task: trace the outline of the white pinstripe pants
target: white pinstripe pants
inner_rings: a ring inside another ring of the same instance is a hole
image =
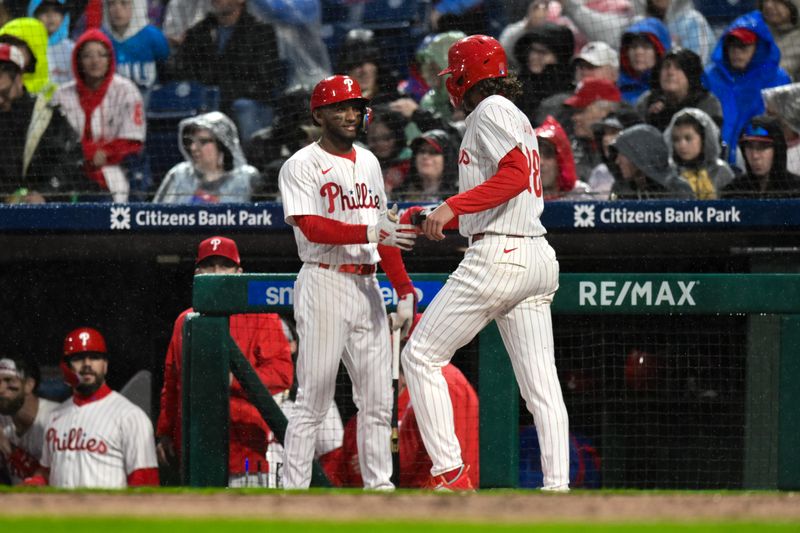
[[[309,488],[316,435],[334,398],[336,377],[341,359],[344,363],[353,384],[353,398],[358,410],[357,442],[360,467],[366,489],[391,489],[392,464],[390,447],[392,398],[391,387],[391,352],[386,314],[377,279],[374,275],[348,274],[321,268],[314,264],[307,264],[302,267],[296,282],[294,310],[299,339],[297,369],[298,389],[295,406],[287,428],[285,443],[284,487],[289,488]]]
[[[558,284],[559,266],[553,250],[544,238],[515,238],[488,235],[469,247],[463,260],[427,309],[402,353],[402,359],[408,387],[426,449],[433,462],[432,475],[439,475],[462,465],[461,450],[454,431],[452,406],[441,370],[451,359],[455,351],[469,342],[492,320],[496,321],[510,358],[521,393],[534,419],[539,439],[545,488],[566,488],[569,481],[568,417],[556,371],[550,305]]]

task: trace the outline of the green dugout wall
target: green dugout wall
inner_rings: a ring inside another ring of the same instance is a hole
[[[744,489],[800,489],[800,347],[800,274],[563,274],[552,308],[555,315],[611,314],[616,315],[747,314],[747,374],[744,452]],[[227,332],[227,315],[245,312],[276,312],[290,310],[294,274],[196,275],[192,304],[197,314],[187,320],[184,332],[184,448],[183,483],[192,486],[223,486],[227,484],[228,371],[233,371],[241,383],[257,384]],[[479,356],[481,487],[514,487],[518,484],[519,447],[518,428],[519,414],[518,389],[497,328],[493,323],[479,335]],[[447,279],[443,274],[413,275],[414,282],[425,291],[422,306]],[[282,417],[265,402],[252,398],[265,416]],[[324,476],[316,469],[313,484],[325,484]]]

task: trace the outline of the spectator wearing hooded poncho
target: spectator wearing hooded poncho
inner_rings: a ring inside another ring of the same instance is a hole
[[[599,150],[602,162],[598,164],[592,169],[588,179],[588,184],[593,198],[598,200],[607,199],[615,181],[615,175],[619,175],[619,171],[614,160],[614,154],[611,153],[610,146],[624,129],[643,122],[641,116],[632,109],[628,108],[622,108],[609,114],[599,122],[592,124],[591,129],[594,136],[594,141]]]
[[[73,79],[71,64],[71,59],[74,42],[69,37],[70,16],[66,9],[65,0],[31,0],[28,9],[28,14],[42,22],[48,33],[48,40],[47,53],[50,81],[59,86]]]
[[[447,121],[451,119],[454,111],[449,99],[449,95],[445,87],[444,78],[437,75],[448,66],[448,52],[451,45],[467,36],[462,32],[455,31],[432,35],[423,42],[415,56],[422,76],[429,89],[422,97],[419,103],[420,108],[431,113],[442,120]]]
[[[652,73],[659,64],[671,47],[671,38],[665,25],[658,18],[648,17],[633,24],[622,34],[620,50],[620,73],[618,84],[623,100],[634,105],[638,98],[646,91],[650,89]]]
[[[185,160],[174,167],[168,172],[157,191],[153,201],[159,203],[186,204],[203,204],[251,201],[252,192],[258,186],[259,174],[255,168],[247,164],[240,142],[236,127],[231,119],[219,112],[212,112],[185,119],[180,122],[178,132],[181,152]]]
[[[545,120],[535,131],[539,145],[541,179],[545,201],[558,200],[588,200],[592,199],[589,186],[578,178],[569,138],[559,122],[553,116],[548,116]]]
[[[762,114],[765,110],[760,90],[791,83],[789,76],[779,65],[781,54],[760,12],[753,11],[736,19],[724,32],[717,44],[711,58],[712,63],[706,68],[703,83],[721,102],[724,120],[721,129],[721,136],[728,148],[727,159],[730,164],[736,162],[736,144],[739,136],[744,127],[752,117]]]
[[[522,84],[522,95],[516,103],[529,118],[534,116],[542,100],[556,94],[573,90],[574,71],[571,62],[574,51],[574,36],[568,28],[550,23],[546,23],[538,27],[530,30],[518,39],[514,47],[513,54],[520,66],[518,78]]]
[[[800,174],[800,83],[761,90],[766,109],[766,114],[775,118],[779,121],[787,144],[787,168],[791,173]]]
[[[167,60],[170,53],[169,45],[162,32],[148,21],[146,0],[105,0],[103,8],[103,29],[111,39],[116,57],[117,73],[133,81],[144,93],[152,88],[158,80],[157,63]]]
[[[744,157],[746,172],[730,183],[722,192],[722,196],[726,198],[800,198],[800,176],[788,171],[786,165],[786,143],[778,120],[768,116],[759,116],[752,119],[745,127],[739,139]]]
[[[691,186],[697,199],[704,200],[719,198],[719,191],[729,184],[734,178],[734,174],[730,167],[720,158],[720,146],[719,129],[713,120],[704,111],[694,108],[686,108],[676,113],[664,132],[664,138],[668,145],[672,161],[678,169],[679,173]]]
[[[663,131],[667,126],[675,113],[686,107],[693,107],[702,110],[714,120],[718,126],[723,123],[722,109],[719,100],[702,85],[703,67],[699,56],[690,50],[678,48],[667,53],[662,62],[654,71],[650,90],[642,94],[636,102],[636,110],[648,123]]]
[[[24,17],[11,20],[0,29],[0,42],[5,42],[20,48],[26,53],[26,67],[23,77],[23,82],[28,92],[34,95],[43,94],[49,101],[57,87],[49,78],[49,67],[47,50],[48,46],[48,34],[46,28],[38,19]]]
[[[640,200],[673,198],[688,199],[695,197],[688,182],[677,174],[675,167],[670,163],[668,148],[661,133],[655,127],[645,124],[639,124],[623,130],[610,146],[619,173],[611,190],[610,200]]]

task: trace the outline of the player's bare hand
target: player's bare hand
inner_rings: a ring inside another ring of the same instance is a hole
[[[171,437],[166,436],[162,436],[158,438],[158,443],[156,447],[158,463],[163,466],[171,464],[176,455],[174,445]]]
[[[421,226],[423,232],[428,239],[439,241],[445,238],[443,231],[444,226],[456,216],[447,203],[443,203],[427,215]]]
[[[401,98],[394,101],[389,104],[389,108],[393,111],[397,112],[403,115],[406,119],[410,119],[415,111],[419,108],[419,104],[411,98]]]
[[[97,150],[94,155],[92,162],[95,167],[100,168],[106,165],[107,161],[107,155],[105,151],[101,150]]]
[[[416,236],[415,226],[411,224],[403,224],[399,223],[398,209],[396,204],[389,210],[380,214],[378,222],[374,225],[367,226],[367,238],[369,243],[375,243],[387,246],[397,247],[403,250],[411,250],[415,242]]]

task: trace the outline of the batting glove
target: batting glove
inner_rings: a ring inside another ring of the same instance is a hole
[[[416,312],[416,303],[414,293],[408,293],[399,299],[395,312],[390,314],[391,330],[401,330],[401,338],[407,337],[413,323]]]
[[[367,226],[367,234],[368,242],[389,246],[397,247],[403,250],[412,250],[416,237],[415,226],[408,224],[399,224],[398,209],[396,203],[390,210],[381,213],[378,222],[374,225]]]

